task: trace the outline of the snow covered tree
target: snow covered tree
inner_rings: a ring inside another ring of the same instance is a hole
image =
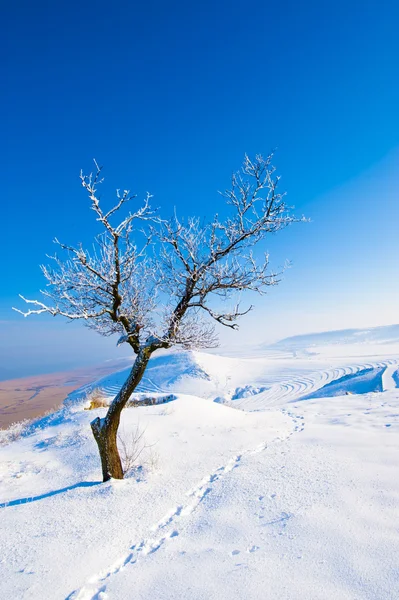
[[[128,190],[118,191],[115,205],[107,211],[101,205],[97,188],[102,183],[101,168],[96,164],[96,172],[87,176],[81,173],[80,179],[103,232],[95,239],[92,251],[54,241],[66,255],[64,261],[54,254],[51,267],[41,266],[47,282],[42,301],[21,298],[32,307],[25,312],[17,310],[25,316],[44,313],[80,321],[104,336],[119,334],[118,344],[127,343],[135,356],[131,370],[125,382],[112,402],[105,417],[93,419],[91,426],[100,454],[104,482],[110,478],[123,479],[123,472],[117,445],[117,435],[121,413],[142,378],[151,356],[157,350],[179,345],[184,348],[207,348],[216,346],[215,323],[236,330],[238,319],[250,311],[252,306],[242,309],[239,304],[226,309],[226,302],[238,297],[246,290],[263,293],[267,287],[279,283],[278,273],[270,272],[268,254],[258,260],[252,249],[268,235],[279,231],[299,219],[291,215],[283,194],[277,191],[279,179],[272,164],[272,154],[265,159],[258,154],[253,161],[246,155],[240,171],[232,175],[231,187],[221,194],[228,206],[227,215],[223,219],[216,215],[207,224],[196,218],[163,220],[151,207],[149,193],[137,209],[116,222],[122,208],[135,198]]]

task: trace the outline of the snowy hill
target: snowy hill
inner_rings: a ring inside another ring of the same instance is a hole
[[[382,342],[383,336],[380,331],[371,331],[370,342],[366,342],[366,332],[360,332],[363,339],[363,350],[355,360],[352,354],[353,346],[350,342],[354,336],[344,332],[331,332],[327,334],[320,334],[323,345],[317,346],[318,352],[309,353],[308,349],[314,338],[313,334],[285,340],[273,346],[281,348],[281,352],[254,350],[252,357],[241,358],[196,352],[163,351],[152,358],[137,392],[151,395],[177,393],[194,395],[247,410],[258,410],[270,405],[279,405],[305,397],[322,389],[328,393],[330,383],[341,382],[337,389],[343,392],[355,390],[360,393],[385,389],[395,384],[384,373],[398,362],[399,347],[394,344],[393,334],[387,344]],[[97,387],[111,400],[127,377],[129,369],[125,369],[101,379],[73,393],[70,398],[79,401],[83,393]],[[377,339],[380,334],[380,342],[377,349],[372,341]],[[324,344],[327,338],[336,340],[334,344]],[[296,351],[287,354],[286,350],[295,346]],[[338,344],[339,339],[348,340],[348,344]],[[397,376],[395,367],[392,376]],[[367,378],[363,373],[370,373]]]
[[[263,346],[263,348],[272,349],[282,351],[303,351],[307,349],[315,349],[327,347],[333,345],[345,346],[346,345],[382,345],[399,344],[399,325],[391,325],[365,329],[351,329],[331,331],[301,335],[296,336],[283,339],[271,345]]]
[[[242,358],[195,352],[161,352],[151,360],[137,396],[172,394],[174,399],[166,404],[126,408],[122,413],[121,436],[129,445],[138,431],[144,432],[142,452],[126,480],[101,483],[99,457],[88,423],[96,416],[104,416],[106,408],[87,411],[87,393],[98,387],[111,400],[126,376],[126,369],[101,379],[70,394],[61,411],[2,437],[0,472],[0,514],[1,598],[92,600],[164,599],[225,600],[248,598],[256,600],[314,600],[395,599],[399,597],[399,575],[396,567],[399,545],[396,527],[399,517],[399,484],[396,471],[399,436],[399,350],[396,337],[398,326],[362,331],[334,332],[291,338]]]

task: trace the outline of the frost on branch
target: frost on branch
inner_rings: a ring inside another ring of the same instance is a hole
[[[135,198],[125,189],[122,194],[118,189],[116,204],[106,212],[102,209],[97,191],[98,186],[103,181],[100,177],[101,169],[96,163],[96,173],[88,176],[81,174],[81,182],[88,194],[96,219],[102,226],[103,231],[95,238],[92,250],[69,246],[55,239],[55,243],[65,256],[61,259],[57,253],[50,257],[52,265],[40,267],[47,281],[46,289],[42,290],[43,301],[22,299],[34,307],[26,312],[15,309],[25,316],[46,312],[54,316],[61,315],[70,320],[83,320],[85,325],[106,336],[118,334],[137,351],[139,332],[149,328],[151,321],[150,317],[155,301],[154,274],[147,254],[151,239],[148,232],[141,231],[142,225],[154,218],[155,214],[150,207],[148,194],[141,206],[133,212],[129,212],[119,223],[113,225],[113,219],[123,206]]]
[[[222,220],[217,214],[212,221],[205,225],[197,218],[189,218],[185,224],[176,215],[169,221],[157,220],[161,230],[153,230],[161,242],[159,258],[163,275],[161,283],[163,291],[173,300],[174,310],[170,313],[167,339],[176,340],[183,335],[182,328],[184,323],[183,316],[194,311],[196,318],[203,323],[205,317],[221,325],[236,329],[239,318],[251,311],[252,305],[241,309],[239,301],[230,310],[220,310],[221,306],[234,297],[239,298],[244,290],[264,293],[267,287],[278,284],[281,272],[269,271],[269,254],[264,254],[263,259],[256,259],[252,249],[269,234],[275,233],[296,221],[304,221],[291,216],[283,195],[277,191],[279,179],[271,162],[272,154],[266,159],[258,155],[253,161],[246,155],[240,172],[233,174],[230,188],[221,194],[230,208],[230,215]],[[204,339],[210,335],[209,329],[206,334],[199,332],[199,338]]]
[[[214,328],[216,323],[236,330],[239,318],[251,310],[252,306],[241,307],[239,299],[245,290],[262,293],[269,287],[278,284],[280,273],[270,271],[268,253],[260,259],[254,254],[254,247],[269,234],[276,233],[298,219],[291,215],[282,194],[277,191],[279,179],[271,162],[272,155],[265,159],[258,155],[253,161],[246,155],[240,172],[233,174],[230,188],[221,193],[229,207],[229,215],[222,220],[217,215],[206,224],[194,217],[183,222],[175,215],[169,220],[162,219],[151,209],[149,193],[139,207],[114,223],[124,206],[138,201],[128,190],[118,191],[115,205],[106,212],[100,203],[97,187],[102,183],[101,168],[96,164],[96,174],[80,175],[81,183],[89,196],[90,206],[103,230],[95,239],[92,250],[69,246],[55,239],[55,243],[64,255],[62,260],[57,253],[51,256],[52,266],[41,266],[47,283],[41,301],[21,298],[31,306],[27,311],[16,310],[26,316],[45,312],[72,320],[80,319],[89,327],[106,336],[118,334],[118,344],[128,343],[137,354],[142,347],[154,349],[176,345],[191,348],[215,347],[217,340]]]

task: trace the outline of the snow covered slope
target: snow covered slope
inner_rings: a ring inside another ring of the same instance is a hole
[[[102,592],[105,598],[126,598],[184,600],[188,597],[198,600],[212,599],[303,600],[396,600],[399,596],[399,575],[397,567],[399,540],[397,528],[399,508],[397,479],[395,475],[398,440],[398,396],[388,395],[379,403],[376,398],[342,397],[333,402],[314,401],[294,406],[291,413],[283,412],[292,419],[292,433],[263,445],[253,444],[209,474],[188,492],[176,506],[151,528],[148,537],[135,537],[130,545],[106,568],[96,570],[73,597],[82,599],[95,598]]]
[[[276,406],[316,394],[320,391],[321,395],[329,394],[328,386],[334,382],[339,383],[335,391],[363,393],[395,387],[394,381],[399,363],[399,343],[395,342],[399,326],[377,328],[365,331],[351,330],[290,338],[265,349],[254,349],[247,357],[227,356],[196,352],[164,351],[153,357],[137,391],[152,394],[177,392],[195,395],[249,411],[262,409],[268,406]],[[114,396],[127,376],[129,368],[102,379],[72,394],[71,398],[81,399],[82,392],[98,386],[110,398]],[[362,343],[354,347],[353,338],[362,339]],[[335,341],[326,346],[327,339]],[[320,345],[316,345],[315,339],[319,339]]]
[[[311,347],[308,336],[295,350],[267,348],[241,358],[199,353],[163,352],[151,361],[140,391],[152,394],[173,393],[177,399],[166,404],[125,409],[122,414],[121,435],[127,442],[138,428],[143,429],[147,446],[133,471],[124,481],[100,483],[100,465],[89,423],[96,415],[103,416],[106,409],[85,411],[85,392],[99,386],[111,399],[128,373],[121,371],[71,394],[62,410],[31,425],[20,438],[0,448],[0,598],[92,600],[170,600],[191,598],[195,600],[304,600],[396,600],[399,596],[398,554],[399,482],[396,471],[399,446],[399,349],[391,336],[388,343],[376,342],[377,334],[372,334],[368,343],[362,334],[361,351],[354,356],[352,343],[336,343]]]
[[[302,335],[286,338],[274,344],[262,347],[263,348],[286,352],[308,352],[317,354],[326,350],[329,355],[334,352],[332,346],[338,346],[341,354],[348,352],[347,346],[355,346],[359,350],[362,345],[367,353],[373,349],[378,354],[379,346],[384,346],[383,352],[396,351],[399,346],[399,325],[384,326],[366,329],[352,329],[331,331]]]

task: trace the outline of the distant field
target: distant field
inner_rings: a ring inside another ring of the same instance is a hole
[[[57,409],[69,393],[76,389],[101,377],[123,368],[124,364],[113,361],[105,365],[70,371],[9,380],[0,382],[0,428],[6,428],[13,422],[40,417],[48,411]]]

